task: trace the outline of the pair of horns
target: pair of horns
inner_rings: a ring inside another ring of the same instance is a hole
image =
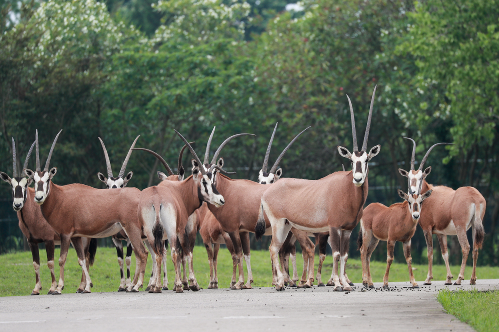
[[[136,142],[140,136],[139,134],[133,142],[129,150],[123,163],[119,173],[118,178],[122,178],[123,177],[130,157],[136,143]],[[104,143],[100,137],[99,136],[99,140],[102,146],[105,155],[105,159],[106,161],[108,178],[113,176],[111,165],[107,150]]]
[[[14,139],[12,136],[13,161],[13,178],[17,177],[22,176],[23,173],[25,169],[27,169],[29,159],[36,142],[37,141],[33,142],[29,150],[22,169],[21,174],[18,174],[17,163],[17,153]]]
[[[430,153],[435,146],[440,145],[451,145],[454,143],[444,143],[440,142],[433,145],[429,148],[421,162],[419,167],[418,170],[422,170],[427,159]],[[411,140],[413,143],[413,147],[411,159],[411,170],[414,170],[415,158],[416,147],[416,143],[412,138],[406,137],[402,137],[405,139]]]
[[[216,151],[212,159],[210,168],[208,172],[212,172],[215,168],[222,172],[225,171],[215,164],[216,160],[224,146],[231,140],[236,137],[246,135],[256,136],[257,135],[246,133],[241,133],[239,134],[233,135],[226,139],[219,147]],[[203,164],[192,147],[186,139],[176,130],[174,130],[184,142],[188,147],[197,163],[199,164],[201,173],[205,176],[206,172],[202,166]],[[209,151],[211,143],[216,127],[214,127],[211,134],[206,148],[205,157],[205,165],[209,165],[208,163],[209,155]]]
[[[44,170],[46,173],[49,169],[50,162],[55,145],[59,136],[62,131],[62,129],[61,129],[56,136],[51,147],[45,166]],[[35,139],[36,147],[36,171],[39,172],[41,171],[39,152],[39,150],[38,131],[36,129],[36,141]]]
[[[309,126],[294,137],[284,150],[281,153],[272,167],[269,173],[275,173],[278,167],[280,162],[285,154],[292,144],[296,141],[298,137],[311,127],[312,126]],[[262,172],[265,173],[267,172],[268,162],[272,144],[278,124],[277,122],[268,145],[262,168]]]
[[[167,172],[169,176],[174,175],[174,173],[170,167],[164,159],[157,153],[151,150],[143,148],[133,148],[133,150],[138,150],[145,151],[153,155],[160,161],[167,171]],[[182,163],[183,153],[187,145],[184,145],[181,150],[179,154],[178,163],[178,171],[180,171],[181,166],[182,168]],[[190,142],[191,145],[195,142]]]
[[[361,151],[367,151],[367,145],[370,128],[372,116],[373,106],[375,94],[377,86],[378,85],[376,85],[373,92],[370,107],[367,124],[364,138],[363,145]],[[350,99],[348,95],[347,96],[348,100],[350,109],[351,117],[352,130],[353,140],[353,151],[356,152],[358,151],[357,137],[356,133],[355,122],[352,104]]]

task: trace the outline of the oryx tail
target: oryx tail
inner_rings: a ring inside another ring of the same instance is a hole
[[[163,236],[163,227],[161,223],[160,216],[162,205],[160,204],[158,208],[156,208],[153,203],[152,208],[154,212],[155,218],[154,227],[153,225],[152,231],[154,238],[154,250],[156,254],[161,255],[163,254],[164,247]]]
[[[266,230],[266,225],[265,221],[264,216],[263,204],[261,204],[257,223],[255,227],[255,231],[256,239],[259,240],[264,234]]]
[[[479,204],[475,203],[473,205],[474,209],[472,223],[472,234],[473,238],[474,246],[476,245],[476,248],[480,249],[482,248],[485,232],[482,224],[482,220],[484,212],[484,208],[483,203]],[[479,211],[477,211],[477,204],[479,207]]]

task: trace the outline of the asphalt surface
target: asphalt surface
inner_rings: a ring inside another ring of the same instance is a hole
[[[165,291],[161,294],[137,293],[107,293],[48,295],[0,298],[0,331],[108,331],[112,330],[131,331],[154,331],[162,329],[181,331],[319,331],[324,330],[347,331],[413,331],[417,330],[434,331],[473,331],[473,329],[453,316],[446,313],[436,299],[437,291],[445,287],[453,290],[460,289],[499,290],[499,280],[478,280],[476,286],[469,286],[469,281],[463,281],[464,286],[444,286],[442,282],[435,282],[430,286],[423,286],[416,290],[408,288],[409,283],[391,283],[389,292],[379,288],[367,291],[357,284],[353,292],[333,292],[331,287],[316,287],[309,289],[288,288],[280,293],[271,288],[257,288],[252,290],[204,289],[198,292],[187,291],[181,294]],[[375,287],[380,287],[381,283],[375,283]]]

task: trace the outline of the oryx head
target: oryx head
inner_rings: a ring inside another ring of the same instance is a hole
[[[31,177],[26,178],[24,175],[27,167],[29,158],[34,147],[36,142],[33,142],[30,148],[25,161],[23,169],[20,174],[18,172],[16,154],[16,148],[14,138],[12,138],[13,160],[13,176],[11,179],[5,172],[0,172],[0,178],[11,185],[12,189],[13,205],[13,209],[17,211],[21,210],[23,207],[27,197],[27,187],[33,182]]]
[[[403,190],[398,189],[398,193],[400,197],[408,202],[408,208],[413,220],[416,221],[419,219],[421,213],[422,205],[423,201],[431,195],[432,191],[433,190],[429,190],[423,194],[411,194],[409,195],[402,191]]]
[[[262,168],[259,172],[258,182],[261,184],[271,184],[277,181],[282,175],[282,169],[278,167],[280,162],[284,155],[290,147],[303,132],[310,128],[310,126],[305,129],[293,138],[293,139],[281,153],[272,167],[269,172],[267,172],[268,162],[270,152],[274,137],[278,124],[276,123],[273,133],[269,142],[264,161]]]
[[[415,141],[411,138],[405,137],[404,138],[413,141],[413,148],[411,160],[411,170],[408,172],[404,170],[399,168],[399,173],[403,176],[408,178],[408,191],[410,195],[415,194],[419,195],[421,191],[422,187],[423,180],[430,174],[431,170],[431,166],[430,166],[423,170],[424,165],[430,153],[435,146],[440,145],[448,145],[453,143],[437,143],[431,146],[426,153],[419,166],[418,170],[414,169],[416,146]]]
[[[132,177],[134,173],[130,171],[125,177],[123,177],[125,173],[126,167],[133,149],[140,135],[136,137],[136,138],[132,144],[128,152],[117,177],[114,177],[112,171],[110,160],[108,155],[107,150],[101,138],[99,136],[99,140],[103,149],[106,161],[108,178],[106,178],[103,174],[99,172],[98,175],[99,180],[105,183],[108,189],[112,189],[121,188],[125,187]]]
[[[361,151],[358,150],[355,122],[352,104],[350,99],[347,94],[350,109],[353,140],[353,153],[350,153],[348,149],[338,145],[338,150],[341,156],[345,157],[351,161],[354,185],[361,186],[364,182],[368,173],[368,162],[380,152],[380,145],[376,145],[367,153],[367,145],[372,115],[374,98],[375,96],[376,87],[375,86],[372,96],[363,145]]]
[[[39,148],[38,133],[36,129],[36,173],[29,169],[26,169],[25,172],[27,176],[33,178],[35,185],[35,194],[34,201],[40,205],[44,203],[50,192],[50,184],[51,180],[57,172],[57,168],[53,167],[53,168],[49,170],[49,167],[52,154],[58,138],[63,129],[61,129],[55,138],[52,145],[48,156],[46,162],[45,167],[43,171],[41,170],[39,154]]]

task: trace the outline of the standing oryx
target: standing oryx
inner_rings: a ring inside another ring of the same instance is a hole
[[[61,255],[59,262],[61,269],[61,277],[55,293],[61,293],[64,286],[64,269],[70,242],[72,242],[78,256],[78,260],[87,281],[83,293],[90,293],[91,282],[82,244],[82,237],[102,238],[116,234],[123,227],[135,251],[137,262],[137,269],[134,280],[135,287],[131,290],[137,292],[143,281],[145,267],[147,260],[147,253],[141,240],[141,229],[138,224],[137,213],[137,208],[141,192],[135,188],[123,188],[119,190],[96,189],[82,184],[74,184],[59,186],[53,183],[52,179],[57,172],[56,168],[49,169],[50,162],[53,151],[61,130],[55,138],[51,148],[43,171],[39,170],[35,172],[28,169],[24,170],[28,176],[34,179],[35,185],[34,201],[41,206],[41,211],[48,222],[61,237]]]
[[[408,267],[410,277],[410,281],[413,287],[418,287],[414,277],[412,269],[411,246],[411,240],[414,235],[421,214],[423,209],[422,204],[424,200],[431,196],[432,190],[428,190],[423,195],[415,193],[408,195],[399,189],[398,194],[405,201],[402,203],[396,203],[388,207],[380,203],[373,203],[365,208],[361,221],[361,227],[358,239],[359,248],[361,252],[361,257],[363,272],[362,277],[364,286],[374,288],[370,272],[370,258],[377,245],[380,240],[387,241],[387,266],[384,278],[383,277],[384,288],[388,288],[388,282],[389,270],[394,258],[394,247],[397,240],[403,243],[404,254]],[[414,157],[411,162],[411,169],[413,169],[414,161]]]
[[[345,147],[337,147],[340,155],[351,160],[352,164],[352,172],[337,172],[329,175],[319,180],[310,180],[286,178],[280,180],[263,193],[261,200],[261,209],[255,231],[258,236],[264,235],[266,228],[265,215],[269,219],[272,229],[272,241],[270,247],[270,251],[273,264],[277,267],[278,282],[276,286],[277,290],[284,290],[284,279],[278,264],[278,252],[292,227],[309,232],[330,232],[329,242],[333,252],[333,278],[336,290],[352,290],[345,277],[345,265],[347,260],[350,235],[362,216],[364,206],[368,192],[368,162],[379,153],[381,146],[377,145],[367,152],[367,145],[376,87],[372,96],[370,109],[362,149],[358,152],[354,115],[350,99],[348,98],[351,116],[354,152],[350,153]],[[338,277],[338,262],[341,258],[341,271]]]
[[[414,144],[410,172],[399,169],[400,174],[408,178],[409,194],[420,194],[432,189],[432,194],[425,202],[425,207],[421,214],[419,223],[424,233],[428,249],[428,274],[424,285],[430,285],[432,278],[433,243],[432,234],[436,233],[441,249],[442,255],[446,265],[447,273],[446,284],[451,285],[453,277],[449,265],[447,247],[447,235],[457,235],[463,253],[461,268],[455,285],[460,285],[464,277],[464,272],[470,247],[466,234],[468,229],[472,227],[473,251],[473,270],[469,284],[476,284],[476,266],[478,255],[478,250],[482,247],[484,236],[484,231],[482,223],[485,214],[486,202],[478,190],[472,187],[461,187],[455,190],[445,186],[434,186],[428,183],[425,179],[431,171],[431,167],[426,168],[423,172],[423,167],[432,149],[437,145],[450,143],[436,143],[426,153],[418,169],[414,171],[414,164],[416,144],[413,140]]]

